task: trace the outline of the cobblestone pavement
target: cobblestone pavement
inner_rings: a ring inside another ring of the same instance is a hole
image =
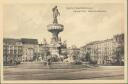
[[[121,79],[125,78],[123,77],[124,75],[124,67],[122,66],[102,66],[90,68],[86,68],[74,69],[47,69],[39,68],[35,67],[37,68],[31,68],[34,66],[30,65],[32,66],[29,66],[29,68],[23,68],[23,66],[17,67],[18,66],[14,67],[4,67],[4,80],[81,80],[92,79],[90,80],[95,79],[96,81],[96,79],[100,80],[101,78],[101,80],[105,79],[105,80],[109,79],[109,80],[113,79],[114,80]]]

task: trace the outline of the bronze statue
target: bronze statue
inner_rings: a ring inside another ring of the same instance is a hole
[[[60,14],[58,10],[56,5],[52,10],[53,12],[53,24],[57,24],[58,23],[57,18],[58,14],[59,16]]]

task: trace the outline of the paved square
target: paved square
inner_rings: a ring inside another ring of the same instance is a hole
[[[124,78],[124,67],[122,66],[103,66],[88,68],[72,69],[45,69],[40,67],[42,66],[37,66],[35,69],[33,65],[32,65],[27,68],[25,68],[22,66],[5,67],[4,68],[4,80],[78,80],[95,79],[99,79],[97,80],[101,79],[108,80],[106,79],[113,80],[111,79],[116,80],[120,80]]]

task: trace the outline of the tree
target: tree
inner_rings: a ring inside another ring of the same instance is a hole
[[[86,61],[86,53],[85,55],[84,51],[83,51],[79,53],[79,59],[84,62]]]
[[[85,57],[86,61],[90,62],[91,60],[90,55],[91,54],[87,52]]]
[[[71,55],[72,55],[73,59],[76,60],[77,60],[79,55],[79,51],[78,51],[74,49]]]
[[[115,53],[115,57],[112,58],[116,61],[115,62],[114,64],[118,65],[122,65],[122,59],[123,57],[121,56],[124,56],[124,47],[117,47],[114,52]]]

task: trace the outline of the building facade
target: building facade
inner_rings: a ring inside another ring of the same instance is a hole
[[[121,35],[116,35],[111,39],[109,39],[101,41],[96,41],[89,43],[82,48],[84,49],[82,49],[84,53],[89,53],[90,59],[91,61],[97,64],[109,65],[114,63],[115,61],[115,57],[117,57],[116,53],[117,55],[117,50],[121,51],[119,50],[119,46],[120,48],[122,45],[122,49],[124,48],[123,45],[124,47],[123,39],[124,41],[123,36],[124,38],[123,34],[119,34]],[[122,53],[122,60],[124,59],[123,56],[124,57]]]
[[[30,39],[22,38],[21,40],[23,49],[22,60],[22,62],[31,62],[35,60],[38,55],[39,49],[38,43],[37,39]]]
[[[22,60],[22,51],[23,53],[22,48],[22,43],[19,39],[5,38],[3,40],[3,64],[6,65],[12,65],[19,64]]]
[[[11,65],[18,64],[22,62],[29,62],[33,61],[38,57],[39,49],[38,43],[37,39],[28,39],[24,38],[20,39],[4,38],[3,41],[3,64],[6,65]]]

